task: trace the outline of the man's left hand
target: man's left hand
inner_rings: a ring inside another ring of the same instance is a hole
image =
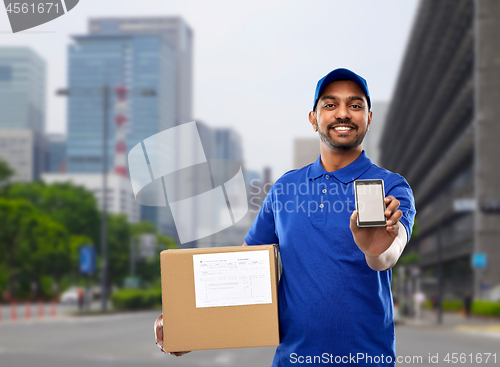
[[[400,203],[392,194],[384,199],[386,206],[385,215],[387,219],[387,225],[384,227],[366,227],[360,228],[357,224],[357,211],[353,212],[350,218],[350,227],[356,244],[365,255],[369,257],[377,257],[384,253],[391,245],[396,237],[398,236],[399,229],[398,222],[402,216],[402,211],[398,209]]]

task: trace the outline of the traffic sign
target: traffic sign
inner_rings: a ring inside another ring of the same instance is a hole
[[[486,268],[487,264],[487,254],[485,253],[474,253],[472,256],[472,267],[477,269],[482,268]]]
[[[80,262],[79,266],[80,270],[80,273],[85,274],[91,274],[95,271],[96,265],[96,255],[94,247],[90,246],[83,246],[81,247],[80,248]]]

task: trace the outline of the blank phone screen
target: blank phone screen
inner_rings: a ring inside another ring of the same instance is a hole
[[[377,183],[372,183],[368,184],[358,184],[356,187],[357,192],[358,208],[359,212],[358,213],[360,222],[381,222],[385,221],[382,185]]]

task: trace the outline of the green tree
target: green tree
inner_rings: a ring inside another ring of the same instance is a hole
[[[123,278],[127,276],[129,271],[130,257],[130,243],[131,235],[130,226],[125,215],[109,214],[108,217],[108,266],[108,276],[109,284],[117,285],[121,285]]]
[[[24,284],[23,289],[17,289],[18,293],[29,292],[30,282],[35,282],[40,290],[40,278],[45,275],[50,275],[56,280],[68,272],[70,265],[70,258],[69,235],[63,226],[47,215],[42,213],[28,201],[23,199],[8,199],[0,197],[0,221],[2,225],[0,229],[0,253],[3,255],[0,260],[4,275],[10,283]]]
[[[68,232],[62,225],[46,215],[34,212],[22,221],[21,226],[23,233],[20,239],[17,251],[18,261],[19,268],[33,280],[39,281],[41,275],[51,275],[56,281],[60,280],[62,276],[71,270],[69,238]]]
[[[13,176],[15,172],[14,171],[6,162],[0,159],[0,184],[6,181],[11,177]]]
[[[156,234],[157,232],[156,226],[152,223],[148,221],[140,221],[131,225],[131,234],[134,236],[139,236],[142,234]]]
[[[5,195],[10,198],[22,198],[28,200],[39,209],[39,211],[48,215],[54,220],[62,224],[70,234],[75,235],[86,236],[90,238],[92,243],[98,243],[100,230],[100,215],[97,206],[96,200],[92,192],[81,187],[68,183],[56,183],[48,185],[42,182],[33,182],[29,183],[14,183],[7,188]]]
[[[169,249],[177,249],[178,247],[175,241],[170,237],[161,234],[157,234],[157,247],[159,251],[161,251]]]

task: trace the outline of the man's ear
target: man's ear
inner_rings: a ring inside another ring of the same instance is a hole
[[[311,124],[312,125],[315,132],[317,132],[316,119],[316,113],[315,111],[311,111],[309,114],[309,120]]]
[[[369,111],[368,118],[368,122],[367,129],[369,129],[372,119],[372,111]]]

